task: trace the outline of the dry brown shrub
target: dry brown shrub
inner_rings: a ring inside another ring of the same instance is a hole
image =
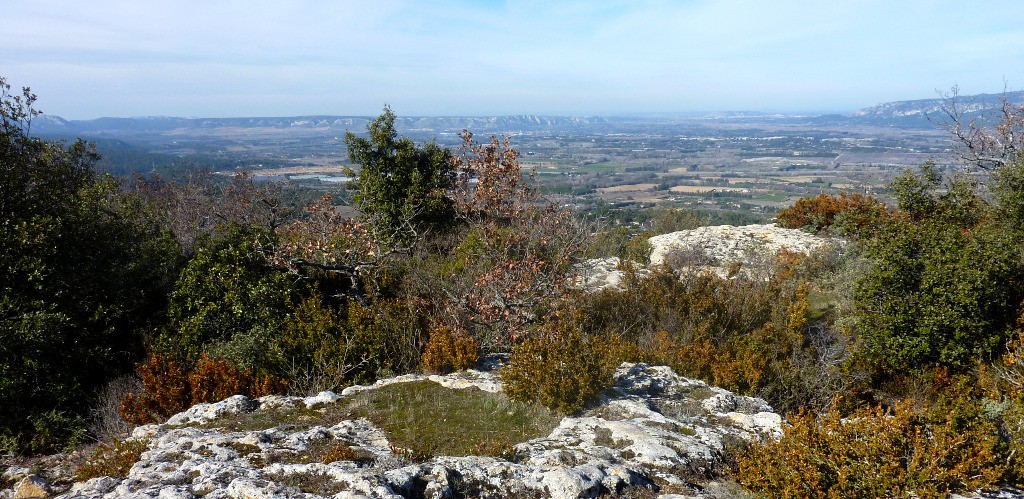
[[[776,219],[780,226],[788,228],[808,228],[816,232],[827,230],[835,224],[843,225],[843,231],[858,232],[870,228],[870,226],[888,215],[885,205],[873,196],[854,193],[841,192],[836,195],[822,194],[816,197],[806,197],[798,199],[791,207],[781,210]]]
[[[127,394],[139,391],[141,387],[141,382],[133,376],[121,376],[110,381],[100,393],[94,406],[90,411],[90,420],[89,431],[93,438],[100,442],[111,442],[125,438],[134,426],[123,418],[119,410],[121,401]]]
[[[451,328],[444,326],[438,326],[431,331],[427,345],[422,356],[421,363],[422,367],[425,371],[443,374],[472,367],[479,358],[479,349],[476,340],[468,335],[455,333]]]
[[[271,394],[284,393],[287,389],[287,383],[282,379],[269,376],[255,375],[249,371],[240,369],[222,360],[208,358],[203,354],[189,375],[188,379],[191,395],[191,404],[219,401],[237,394],[242,394],[252,398],[256,398]]]
[[[706,340],[687,343],[679,341],[666,331],[658,331],[650,341],[650,346],[643,360],[651,363],[667,365],[677,370],[680,374],[701,379],[712,379],[712,363],[718,351],[711,342]]]
[[[752,445],[738,459],[737,478],[744,485],[769,497],[913,497],[931,498],[946,497],[950,493],[987,487],[999,482],[1009,471],[1008,460],[1001,445],[998,427],[986,417],[980,402],[961,396],[945,399],[925,412],[915,412],[911,402],[901,402],[889,411],[880,407],[861,409],[844,419],[836,408],[818,418],[812,413],[802,412],[790,418],[791,424],[780,441]]]
[[[799,266],[807,260],[808,256],[801,252],[789,250],[788,248],[782,247],[776,255],[775,260],[775,276],[779,279],[783,280],[792,278],[797,274]]]
[[[144,424],[163,421],[168,417],[198,403],[215,402],[237,394],[245,395],[254,398],[275,393],[285,393],[288,384],[282,379],[257,375],[233,366],[221,360],[207,358],[204,353],[192,369],[187,371],[176,361],[154,353],[136,368],[142,382],[142,391],[138,393],[129,393],[122,399],[119,410],[126,421],[135,424]]]
[[[453,329],[470,332],[484,350],[506,351],[543,319],[571,288],[570,267],[578,261],[590,238],[589,228],[578,218],[573,210],[543,197],[523,175],[518,151],[511,147],[509,140],[492,136],[489,141],[477,142],[469,131],[461,133],[464,142],[453,158],[457,175],[453,195],[459,216],[470,228],[455,254],[458,263],[429,295],[446,297],[436,304],[439,319]]]
[[[496,439],[482,441],[474,445],[468,454],[475,456],[486,456],[497,457],[509,460],[514,457],[515,452],[513,444],[505,437],[501,437]]]
[[[121,401],[119,411],[126,421],[135,424],[145,424],[162,420],[168,416],[188,407],[191,400],[187,374],[179,363],[160,354],[153,354],[145,361],[137,366],[137,372],[142,382],[143,390],[139,393],[128,393]]]
[[[80,482],[94,478],[106,476],[115,477],[125,477],[130,469],[139,459],[142,452],[146,450],[149,441],[128,439],[111,444],[101,443],[75,471],[75,480]]]
[[[761,283],[739,280],[724,280],[714,276],[700,276],[686,282],[658,284],[654,282],[641,283],[643,287],[656,286],[642,290],[636,303],[638,308],[658,304],[653,323],[670,327],[649,335],[638,337],[636,343],[643,347],[639,357],[647,362],[668,365],[681,375],[702,379],[732,391],[760,395],[777,389],[776,385],[789,384],[794,359],[807,350],[805,346],[809,308],[807,287],[786,288],[777,282]],[[628,293],[620,293],[620,297],[635,300]],[[607,313],[611,307],[607,307],[601,313]],[[612,306],[623,307],[623,302]]]
[[[319,462],[327,464],[339,461],[357,461],[359,457],[351,447],[343,442],[337,441],[326,447],[321,450],[316,457]]]

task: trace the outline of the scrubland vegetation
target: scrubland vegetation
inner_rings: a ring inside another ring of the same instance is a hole
[[[0,449],[8,453],[45,453],[68,449],[91,439],[110,440],[104,451],[118,455],[136,452],[107,431],[112,397],[122,418],[137,424],[162,420],[190,405],[235,394],[314,393],[410,371],[446,372],[471,366],[482,353],[509,352],[504,378],[508,396],[568,414],[578,411],[611,383],[613,369],[624,360],[657,363],[736,392],[763,397],[791,420],[783,440],[752,445],[737,458],[736,480],[767,497],[932,495],[1024,480],[1024,194],[1024,161],[1012,148],[987,151],[1001,156],[1001,163],[967,163],[965,172],[982,167],[987,175],[945,174],[929,163],[893,182],[895,205],[854,193],[803,198],[778,215],[779,224],[835,237],[837,243],[813,256],[783,252],[773,261],[749,261],[725,278],[692,269],[702,255],[678,254],[645,277],[634,270],[646,261],[646,235],[592,224],[565,206],[547,201],[522,174],[517,151],[499,137],[479,142],[469,131],[456,151],[398,137],[389,109],[370,125],[367,137],[346,136],[349,157],[361,166],[352,188],[357,217],[344,217],[328,194],[302,207],[288,203],[280,191],[241,173],[228,183],[200,173],[183,179],[116,179],[95,173],[96,158],[88,144],[48,142],[30,136],[34,97],[3,87],[0,138],[0,259],[3,273],[0,311]],[[570,268],[586,256],[622,256],[628,277],[622,289],[587,293],[573,287]],[[980,129],[976,149],[1020,137],[1021,109],[1008,105],[1011,119],[995,130]],[[693,227],[702,221],[692,212],[663,209],[654,214],[654,233]]]

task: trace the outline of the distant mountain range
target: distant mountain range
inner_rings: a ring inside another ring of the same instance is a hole
[[[224,128],[251,128],[362,131],[374,117],[356,116],[245,117],[241,118],[196,118],[162,117],[102,118],[88,120],[68,120],[55,116],[42,115],[33,122],[33,130],[39,133],[52,134],[82,133],[87,134],[103,133],[126,134],[137,133],[141,134]],[[485,132],[545,128],[569,128],[582,126],[607,124],[622,118],[521,115],[513,116],[467,117],[444,116],[438,117],[396,117],[396,128],[403,131],[459,131],[466,129]]]
[[[949,103],[948,99],[941,98],[899,101],[880,104],[857,111],[850,116],[856,118],[874,120],[887,120],[898,121],[910,119],[916,120],[931,117],[940,121],[946,118],[945,109]],[[998,108],[1004,98],[1014,103],[1024,102],[1024,91],[1018,91],[999,94],[981,94],[966,96],[959,96],[955,99],[962,111],[969,115],[981,113]]]
[[[700,121],[794,121],[822,124],[867,124],[889,126],[930,127],[947,119],[942,109],[946,101],[941,98],[882,103],[850,114],[813,116],[772,113],[743,112],[661,114],[608,117],[588,117],[527,115],[476,117],[443,116],[427,117],[397,117],[396,128],[404,133],[435,135],[453,134],[465,129],[480,133],[503,133],[538,130],[578,130],[582,128],[614,128],[620,126],[655,125]],[[160,117],[104,118],[88,120],[66,120],[57,116],[42,115],[33,122],[33,132],[47,135],[125,138],[171,134],[191,135],[211,130],[230,130],[235,133],[248,129],[293,130],[300,133],[335,134],[348,130],[363,131],[373,117],[359,116],[329,116],[202,118]],[[1024,102],[1024,92],[1009,92],[1005,94],[982,94],[958,97],[958,101],[969,115],[982,114],[997,107],[1002,96],[1014,102]]]

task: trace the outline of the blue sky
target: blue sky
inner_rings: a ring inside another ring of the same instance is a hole
[[[421,1],[233,0],[118,1],[10,0],[0,15],[0,73],[14,86],[31,85],[44,112],[74,119],[155,115],[213,117],[321,114],[377,115],[386,102],[400,115],[484,115],[501,114],[606,115],[648,112],[727,111],[845,112],[887,101],[933,97],[957,84],[963,94],[1024,89],[1024,33],[1019,0],[954,1],[743,1]]]

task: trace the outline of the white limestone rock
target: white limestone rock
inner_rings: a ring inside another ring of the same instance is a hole
[[[76,497],[100,497],[112,491],[122,480],[112,477],[99,477],[74,484],[69,492],[69,496]]]
[[[619,256],[587,260],[576,266],[574,281],[576,286],[590,292],[595,292],[607,289],[622,289],[627,273],[622,267],[622,263]],[[644,277],[650,274],[649,270],[634,262],[630,262],[638,276]]]
[[[181,413],[175,415],[168,419],[167,424],[172,425],[182,425],[192,423],[203,423],[231,414],[235,414],[247,412],[251,412],[259,407],[259,402],[251,399],[243,395],[236,395],[219,402],[198,404]]]
[[[694,267],[706,268],[722,275],[726,274],[730,265],[738,262],[748,265],[752,262],[770,260],[782,249],[805,254],[809,254],[829,244],[836,244],[835,240],[824,238],[796,229],[786,229],[773,224],[734,226],[729,225],[711,226],[654,236],[648,240],[651,247],[650,266],[655,267],[666,263]],[[673,262],[673,258],[677,258],[680,262]]]
[[[31,468],[23,466],[9,466],[0,476],[4,481],[11,482],[18,482],[32,473]]]
[[[820,237],[797,229],[785,229],[773,224],[761,225],[733,226],[728,225],[704,227],[654,236],[648,239],[651,249],[648,268],[633,262],[637,276],[644,277],[650,274],[650,269],[666,264],[676,269],[700,272],[711,272],[723,278],[730,277],[731,267],[738,263],[741,275],[751,276],[751,269],[759,267],[759,263],[770,263],[782,249],[805,254],[809,254],[831,244],[842,244],[838,240]],[[622,289],[626,275],[618,256],[588,260],[576,266],[574,281],[577,287],[592,292],[608,289]]]
[[[318,404],[326,404],[335,402],[343,397],[331,391],[324,391],[314,396],[304,398],[303,400],[304,405],[308,408],[312,407]]]
[[[447,388],[456,389],[475,388],[485,391],[495,393],[502,391],[502,384],[500,378],[493,373],[471,369],[467,369],[456,376],[448,375],[408,374],[380,380],[370,385],[355,385],[345,388],[340,396],[350,396],[359,392],[375,389],[392,384],[419,381],[431,381],[439,384]]]
[[[615,384],[596,406],[575,417],[565,417],[551,434],[512,446],[513,459],[473,456],[436,456],[423,463],[410,463],[393,454],[387,435],[366,419],[347,419],[311,427],[287,424],[265,429],[231,431],[218,427],[218,417],[292,408],[319,408],[356,393],[395,383],[430,380],[455,389],[473,388],[496,392],[502,388],[496,370],[465,371],[444,376],[408,375],[345,390],[341,394],[323,393],[313,397],[266,397],[256,400],[236,396],[214,404],[201,404],[173,417],[167,424],[139,427],[134,434],[148,439],[148,447],[125,478],[99,478],[80,483],[59,498],[180,498],[201,496],[212,499],[241,498],[312,498],[321,496],[299,490],[288,477],[312,477],[329,485],[334,498],[452,497],[457,494],[487,497],[549,497],[563,499],[586,497],[638,487],[658,488],[658,483],[693,489],[695,497],[721,497],[713,493],[700,496],[703,485],[720,473],[731,442],[777,436],[781,431],[781,419],[763,400],[745,397],[680,376],[667,367],[625,363],[615,372]],[[281,461],[280,456],[294,455],[331,440],[341,441],[372,459],[327,463]],[[500,366],[500,359],[490,359],[489,368]]]

